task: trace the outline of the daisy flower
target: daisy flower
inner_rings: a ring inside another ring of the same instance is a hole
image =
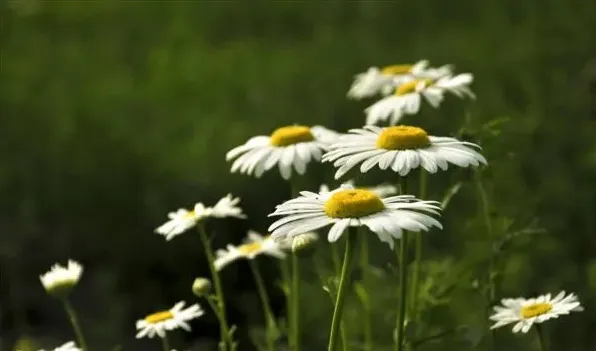
[[[53,349],[53,351],[80,351],[83,349],[77,348],[75,342],[73,341],[71,341]],[[45,351],[45,349],[41,349],[40,351]]]
[[[441,224],[427,213],[438,215],[440,208],[437,202],[431,201],[421,201],[410,195],[393,196],[383,198],[369,190],[361,189],[345,184],[330,192],[316,193],[305,191],[301,192],[300,196],[277,206],[275,212],[268,216],[284,216],[269,227],[273,240],[296,236],[303,233],[316,230],[332,224],[327,236],[328,242],[335,242],[349,226],[365,226],[378,235],[380,240],[389,244],[393,249],[395,239],[401,238],[403,229],[415,232],[428,231],[432,226],[442,228]]]
[[[403,65],[392,65],[381,68],[375,67],[371,67],[365,72],[356,75],[353,83],[348,92],[347,97],[355,99],[360,99],[373,96],[379,94],[387,95],[398,85],[413,79],[437,79],[446,75],[451,74],[451,67],[447,65],[437,68],[428,68],[429,62],[426,60],[422,60],[412,65],[407,64]]]
[[[77,284],[81,277],[84,268],[77,262],[73,260],[69,260],[67,266],[62,266],[58,264],[54,264],[51,268],[51,270],[40,276],[40,280],[47,293],[53,296],[62,298],[66,297]]]
[[[397,194],[398,190],[396,186],[391,185],[387,184],[383,184],[372,187],[358,187],[369,190],[373,192],[380,197],[385,197],[391,195]],[[320,185],[319,194],[325,194],[331,191],[328,185],[324,184]],[[356,187],[352,179],[343,183],[351,186]]]
[[[341,136],[338,141],[330,146],[330,151],[323,156],[323,162],[334,162],[334,167],[339,167],[335,175],[336,180],[358,164],[362,173],[369,171],[377,164],[381,170],[391,169],[403,176],[407,175],[411,170],[422,167],[430,173],[436,173],[438,169],[447,170],[449,162],[461,167],[476,166],[487,163],[486,159],[473,148],[481,148],[477,145],[472,143],[459,141],[455,138],[430,136],[421,128],[409,126],[394,126],[382,128],[370,125],[359,129],[350,130],[348,134]]]
[[[281,245],[273,240],[269,237],[262,237],[259,233],[252,231],[248,231],[248,237],[244,244],[238,246],[228,245],[226,249],[221,249],[216,252],[217,257],[214,263],[215,268],[219,271],[231,263],[239,259],[243,258],[251,260],[255,258],[259,255],[264,254],[281,259],[285,259],[286,255],[282,249]]]
[[[323,152],[327,149],[328,145],[336,139],[337,133],[320,126],[307,127],[307,126],[294,125],[280,128],[276,130],[269,136],[257,136],[250,139],[244,144],[229,151],[226,156],[227,161],[235,159],[231,167],[231,172],[234,173],[238,171],[243,174],[254,175],[258,178],[265,172],[277,165],[281,174],[284,179],[290,179],[293,167],[298,174],[304,174],[308,163],[314,160],[319,161]]]
[[[389,119],[391,125],[397,124],[404,115],[409,115],[416,114],[420,109],[422,97],[426,99],[431,106],[438,108],[444,98],[445,93],[449,92],[461,98],[467,96],[471,98],[476,98],[469,88],[474,75],[467,73],[454,76],[450,75],[436,79],[430,78],[423,78],[415,79],[404,82],[396,87],[393,94],[382,99],[365,109],[366,116],[366,124],[375,124]]]
[[[136,322],[136,328],[138,332],[136,336],[137,339],[145,337],[152,338],[156,335],[163,338],[166,334],[166,331],[169,331],[181,328],[187,331],[191,331],[191,328],[188,322],[203,315],[203,311],[199,305],[195,304],[185,309],[184,310],[185,302],[181,301],[169,310],[158,312],[151,314]]]
[[[197,203],[191,211],[181,208],[174,212],[170,212],[168,215],[169,220],[155,230],[156,233],[165,236],[166,240],[170,240],[174,237],[194,227],[201,220],[212,217],[217,218],[233,217],[238,218],[245,218],[241,208],[237,206],[241,200],[229,194],[227,196],[219,200],[214,207],[207,207],[202,203]]]
[[[489,318],[496,323],[490,328],[492,329],[515,323],[513,330],[514,334],[518,332],[527,333],[534,323],[541,323],[547,320],[557,318],[561,315],[569,314],[570,312],[583,311],[583,308],[578,300],[577,296],[572,293],[567,295],[562,291],[552,299],[550,294],[542,295],[538,297],[529,299],[519,298],[501,300],[502,306],[494,306],[494,314]]]

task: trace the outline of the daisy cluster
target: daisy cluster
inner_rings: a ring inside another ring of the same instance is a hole
[[[155,229],[155,233],[169,241],[194,228],[200,233],[214,284],[207,278],[196,278],[192,289],[197,297],[205,298],[220,322],[222,339],[220,345],[223,350],[234,350],[233,329],[227,325],[223,293],[218,274],[223,268],[242,259],[251,263],[266,315],[270,312],[262,279],[252,262],[263,254],[280,260],[318,241],[318,233],[326,227],[326,241],[334,243],[347,232],[359,234],[349,229],[359,227],[372,233],[392,251],[397,241],[404,245],[407,232],[425,232],[443,228],[440,218],[443,208],[437,201],[418,198],[405,192],[402,182],[414,172],[433,174],[455,167],[467,168],[488,165],[479,145],[449,136],[436,136],[413,124],[401,124],[403,118],[417,114],[425,102],[438,109],[447,95],[474,98],[470,86],[473,81],[472,73],[455,73],[452,65],[432,67],[428,61],[422,60],[412,64],[375,67],[356,75],[347,95],[351,99],[380,98],[364,110],[364,125],[341,133],[319,125],[292,124],[279,127],[268,134],[251,137],[244,143],[231,149],[224,158],[231,163],[230,171],[259,178],[266,172],[277,170],[282,179],[291,182],[293,177],[305,175],[311,163],[329,163],[335,168],[334,179],[339,180],[354,171],[359,180],[372,169],[386,172],[393,183],[357,186],[354,181],[343,179],[336,188],[324,184],[315,189],[304,189],[274,208],[268,216],[276,218],[263,235],[251,229],[239,244],[230,243],[212,252],[210,237],[206,233],[206,221],[229,218],[246,219],[239,198],[229,194],[210,207],[199,201],[189,209],[181,208],[167,214],[167,221]],[[562,292],[553,297],[549,294],[533,298],[504,298],[489,319],[495,322],[492,329],[513,323],[513,332],[528,332],[531,326],[583,308],[576,295]],[[185,301],[179,301],[170,308],[150,313],[136,322],[137,338],[161,338],[167,351],[167,334],[178,329],[190,331],[192,321],[206,313],[198,303],[186,307]],[[72,259],[65,268],[57,264],[40,277],[43,286],[49,294],[63,300],[77,333],[80,350],[73,341],[54,350],[59,351],[85,350],[84,339],[67,298],[82,276],[83,267]],[[341,310],[339,296],[336,301],[329,348],[333,348],[335,318]],[[403,318],[396,327],[398,336],[404,334]],[[297,334],[292,341],[296,349],[299,342]],[[276,325],[267,315],[269,328]],[[401,351],[401,338],[396,344]],[[213,285],[216,294],[210,294]],[[298,313],[295,305],[292,313]]]

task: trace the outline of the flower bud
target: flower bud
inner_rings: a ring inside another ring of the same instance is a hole
[[[318,242],[318,238],[317,234],[313,233],[305,233],[294,237],[292,244],[292,252],[297,255],[303,257],[309,256],[314,252],[316,243]]]
[[[211,293],[212,287],[211,281],[209,279],[200,277],[201,278],[196,278],[193,283],[192,288],[193,293],[198,297],[203,297],[207,296]]]
[[[83,268],[80,264],[73,260],[69,260],[68,265],[64,266],[57,264],[51,267],[51,270],[40,276],[40,280],[44,288],[49,295],[54,297],[63,299],[68,297],[73,289],[77,284],[81,277]]]

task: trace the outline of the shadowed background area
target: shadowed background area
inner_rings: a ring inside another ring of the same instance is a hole
[[[500,263],[498,297],[521,296],[564,290],[577,292],[587,311],[547,324],[553,349],[592,350],[596,347],[596,215],[596,20],[595,1],[499,0],[446,2],[440,0],[353,2],[199,2],[117,1],[85,2],[20,0],[2,3],[0,111],[0,348],[10,350],[18,339],[50,346],[73,338],[61,306],[46,296],[37,277],[54,263],[76,258],[86,269],[73,297],[94,350],[109,350],[120,344],[124,350],[158,350],[159,342],[134,339],[134,320],[182,300],[195,301],[190,289],[194,277],[209,275],[198,237],[193,230],[167,243],[153,232],[171,210],[201,201],[210,206],[229,192],[241,197],[248,220],[210,221],[214,247],[240,242],[249,228],[264,232],[271,221],[265,216],[291,192],[275,170],[258,179],[229,173],[224,153],[253,136],[270,134],[275,128],[293,123],[318,124],[341,132],[364,124],[363,110],[372,101],[348,101],[345,96],[355,74],[373,65],[414,62],[425,57],[434,65],[453,64],[458,72],[474,73],[475,102],[449,97],[439,111],[424,105],[420,115],[407,118],[408,123],[420,124],[433,135],[456,135],[481,144],[490,166],[482,174],[491,204],[490,216],[496,235],[520,231],[533,222],[547,233],[515,237]],[[453,332],[440,342],[425,342],[416,350],[469,349],[480,340],[486,325],[485,303],[475,287],[482,274],[476,263],[489,252],[471,172],[455,169],[433,176],[428,197],[439,201],[450,184],[464,181],[444,216],[445,231],[433,231],[425,237],[425,276],[438,286],[454,286],[456,291],[426,311],[427,330],[439,331],[465,325],[465,333]],[[241,261],[222,272],[231,322],[238,325],[241,350],[251,350],[250,335],[258,335],[263,320],[250,269]],[[369,283],[378,350],[390,349],[396,302],[393,254],[383,244],[374,243],[371,255],[376,272]],[[308,261],[304,261],[303,347],[309,350],[324,349],[332,307]],[[212,312],[192,323],[193,333],[175,333],[174,344],[210,348],[220,333]],[[260,260],[277,313],[284,315],[284,297],[278,285],[279,272],[273,259]],[[302,189],[316,190],[320,182],[332,182],[332,165],[310,165],[307,177],[296,180]],[[504,328],[497,333],[501,350],[532,350],[534,335],[514,336]],[[358,301],[352,301],[346,316],[356,349],[360,335]],[[370,180],[396,182],[395,175],[370,174]]]

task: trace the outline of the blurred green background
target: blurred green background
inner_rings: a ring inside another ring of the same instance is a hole
[[[408,117],[408,122],[421,125],[435,135],[457,135],[481,144],[490,166],[480,174],[491,204],[490,217],[494,235],[500,238],[531,226],[546,229],[546,234],[516,236],[499,256],[498,297],[521,296],[564,290],[577,292],[587,311],[547,323],[553,350],[596,350],[596,181],[596,1],[525,0],[445,1],[223,1],[17,1],[2,2],[0,113],[0,318],[0,347],[10,350],[17,339],[25,337],[50,346],[73,338],[60,305],[45,295],[37,277],[52,264],[74,258],[85,265],[85,274],[73,297],[94,350],[110,350],[118,344],[125,350],[158,350],[157,341],[134,341],[134,321],[155,309],[168,308],[179,300],[195,301],[189,289],[194,277],[208,273],[198,238],[192,231],[168,243],[152,232],[171,210],[201,201],[210,205],[229,192],[240,196],[249,220],[212,221],[215,247],[239,242],[249,227],[263,232],[269,223],[266,215],[289,196],[289,188],[274,171],[260,179],[229,174],[224,153],[255,135],[268,134],[277,127],[293,123],[318,124],[340,131],[364,124],[363,109],[373,101],[353,102],[344,98],[354,74],[374,65],[414,62],[423,57],[435,65],[454,64],[458,72],[473,72],[476,102],[449,98],[438,112],[425,105],[420,116]],[[432,177],[429,198],[440,200],[451,183],[464,182],[444,215],[445,230],[425,236],[425,276],[433,290],[447,291],[438,302],[429,298],[419,336],[463,327],[442,339],[421,344],[416,350],[488,350],[483,285],[485,265],[479,264],[492,251],[476,197],[476,182],[469,171],[451,170]],[[385,245],[373,245],[373,267],[366,283],[374,291],[370,301],[374,315],[375,351],[390,348],[396,306],[394,258]],[[232,322],[239,326],[240,350],[251,350],[250,340],[263,322],[249,268],[241,262],[225,270],[223,276]],[[303,345],[307,350],[324,350],[332,304],[305,260]],[[193,324],[193,334],[176,333],[176,345],[204,346],[217,338],[218,328],[212,312]],[[538,350],[533,334],[513,336],[506,327],[497,332],[499,350]],[[275,307],[282,319],[284,302],[273,260],[261,259]],[[361,349],[360,304],[353,295],[346,318],[354,350]],[[313,189],[333,176],[331,164],[310,166],[308,177],[299,179],[300,187]],[[369,179],[395,181],[395,175],[372,174]]]

